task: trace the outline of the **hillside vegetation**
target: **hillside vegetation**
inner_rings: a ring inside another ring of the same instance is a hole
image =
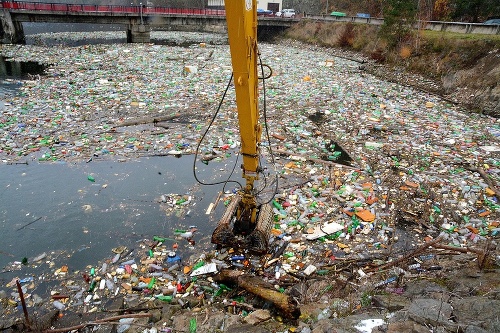
[[[395,46],[388,43],[386,38],[381,37],[380,28],[376,26],[363,24],[319,22],[304,19],[286,31],[286,37],[310,44],[358,52],[371,61],[363,65],[366,69],[387,79],[409,84],[442,96],[465,106],[472,111],[500,117],[500,35],[477,35],[427,31],[423,30]]]

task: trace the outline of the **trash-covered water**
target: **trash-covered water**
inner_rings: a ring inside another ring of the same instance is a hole
[[[2,221],[10,226],[0,244],[1,256],[9,271],[0,276],[6,283],[14,276],[22,277],[40,271],[45,276],[25,289],[34,295],[44,289],[71,295],[65,306],[89,312],[102,306],[100,297],[108,300],[125,295],[140,299],[153,295],[167,298],[172,290],[199,297],[207,288],[188,289],[198,269],[242,268],[241,255],[247,255],[242,249],[215,251],[209,240],[223,205],[220,201],[215,214],[204,214],[216,200],[222,187],[199,187],[191,175],[193,147],[201,141],[199,171],[208,181],[220,181],[233,169],[240,178],[235,157],[240,145],[231,88],[222,112],[214,114],[231,74],[228,46],[219,44],[225,36],[167,33],[179,46],[191,41],[191,47],[185,48],[146,44],[122,44],[51,48],[43,46],[5,47],[2,54],[21,60],[36,59],[51,66],[47,76],[25,83],[17,97],[7,99],[0,123],[1,178]],[[279,45],[264,44],[260,46],[264,61],[274,70],[266,85],[267,102],[266,137],[261,146],[273,148],[281,183],[272,205],[275,221],[270,239],[272,260],[262,267],[260,259],[248,261],[246,271],[261,271],[261,277],[275,286],[289,287],[288,273],[307,278],[326,274],[365,285],[370,278],[375,289],[394,285],[400,272],[374,273],[388,261],[433,238],[455,246],[471,246],[499,236],[498,199],[489,178],[499,180],[497,119],[471,114],[435,96],[381,80],[364,73],[355,62],[336,57],[327,49],[283,43]],[[82,273],[90,274],[106,262],[109,266],[93,276],[101,282],[114,281],[118,288],[103,286],[97,292],[89,279],[82,279]],[[177,236],[192,225],[198,226],[194,245]],[[364,268],[347,274],[337,269],[338,263],[359,262]],[[168,262],[172,248],[182,256],[184,265],[172,268]],[[113,262],[114,254],[124,247],[135,254]],[[57,34],[68,45],[83,34]],[[433,272],[441,266],[423,263],[418,272]],[[206,293],[209,298],[225,297],[221,288]],[[209,279],[199,278],[195,284],[211,288]],[[166,240],[163,245],[154,244],[154,235]],[[400,269],[414,270],[412,259]],[[13,294],[9,311],[19,304]],[[87,289],[86,304],[82,304],[82,289]],[[209,124],[214,126],[206,137],[202,134]],[[123,264],[127,260],[135,260],[135,268]],[[179,160],[170,155],[171,150],[182,156]]]

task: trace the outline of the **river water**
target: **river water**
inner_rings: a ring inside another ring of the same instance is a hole
[[[0,276],[1,282],[8,282],[13,278],[47,274],[64,265],[73,271],[82,270],[114,255],[112,249],[121,246],[140,251],[137,245],[139,241],[159,236],[174,239],[174,231],[186,229],[194,224],[197,228],[195,248],[185,240],[177,239],[179,245],[178,251],[183,257],[203,252],[204,247],[212,247],[209,240],[217,221],[205,214],[208,207],[218,196],[221,186],[199,186],[192,173],[193,155],[186,155],[179,158],[167,156],[134,159],[125,162],[95,159],[80,163],[56,163],[0,164],[0,268],[4,268]],[[0,77],[0,99],[8,94],[15,94],[23,79],[30,75],[38,74],[44,70],[35,64],[7,62],[2,58]],[[164,201],[170,197],[192,198],[186,207],[171,207]],[[201,179],[213,178],[214,171],[221,166],[205,166],[198,171]],[[34,262],[35,257],[44,257],[42,261]],[[19,264],[27,259],[28,265]]]

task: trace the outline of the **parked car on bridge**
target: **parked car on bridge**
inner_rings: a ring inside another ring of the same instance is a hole
[[[276,16],[286,18],[295,18],[295,16],[296,14],[294,9],[283,9],[275,14]]]
[[[498,19],[491,19],[484,22],[483,24],[489,24],[493,25],[496,24],[500,25],[500,18]]]
[[[334,11],[329,15],[337,17],[345,17],[347,16],[346,13],[342,12],[338,12]]]
[[[262,9],[258,8],[257,11],[257,15],[260,16],[272,16],[274,15],[273,11],[269,10]]]

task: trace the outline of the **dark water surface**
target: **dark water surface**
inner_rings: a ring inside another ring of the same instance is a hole
[[[176,158],[171,156],[134,159],[126,162],[110,161],[92,161],[88,163],[58,163],[0,164],[0,280],[4,285],[13,278],[51,274],[56,269],[66,264],[71,271],[84,270],[114,256],[111,250],[121,245],[134,250],[136,259],[141,257],[140,241],[146,239],[152,240],[155,235],[173,238],[175,229],[185,229],[194,224],[199,230],[195,237],[196,245],[191,247],[187,241],[179,241],[179,254],[185,257],[213,248],[210,237],[225,206],[220,203],[211,216],[205,214],[208,207],[217,197],[223,186],[200,186],[192,174],[193,155]],[[21,63],[2,58],[0,72],[0,112],[3,108],[2,96],[16,94],[23,80],[35,75],[43,75],[43,67],[36,63]],[[24,24],[28,45],[30,34],[42,32],[114,30],[124,31],[123,27],[91,27],[84,25]],[[200,165],[198,177],[205,182],[220,181],[221,173],[231,162]],[[193,201],[184,208],[167,211],[164,204],[160,204],[161,196],[169,194],[191,196]],[[46,253],[44,260],[34,263],[32,259]],[[24,259],[28,259],[28,265],[18,264]]]
[[[137,251],[137,242],[144,239],[152,239],[156,235],[175,238],[174,229],[185,229],[194,224],[200,229],[195,238],[197,243],[193,249],[186,241],[179,241],[179,251],[188,254],[198,251],[202,253],[206,247],[213,247],[209,242],[215,223],[204,213],[222,188],[218,186],[198,186],[192,173],[193,156],[177,158],[167,156],[144,158],[127,162],[109,161],[96,161],[79,164],[60,163],[0,165],[0,266],[9,271],[13,262],[27,258],[30,264],[33,258],[45,252],[55,268],[67,264],[71,270],[82,270],[87,265],[95,265],[102,260],[113,256],[111,249],[121,245]],[[193,201],[184,208],[167,212],[159,202],[162,194],[191,195]],[[28,275],[51,268],[45,265],[40,271],[33,271],[27,266],[10,272],[2,272],[1,280],[10,280],[11,276]]]

